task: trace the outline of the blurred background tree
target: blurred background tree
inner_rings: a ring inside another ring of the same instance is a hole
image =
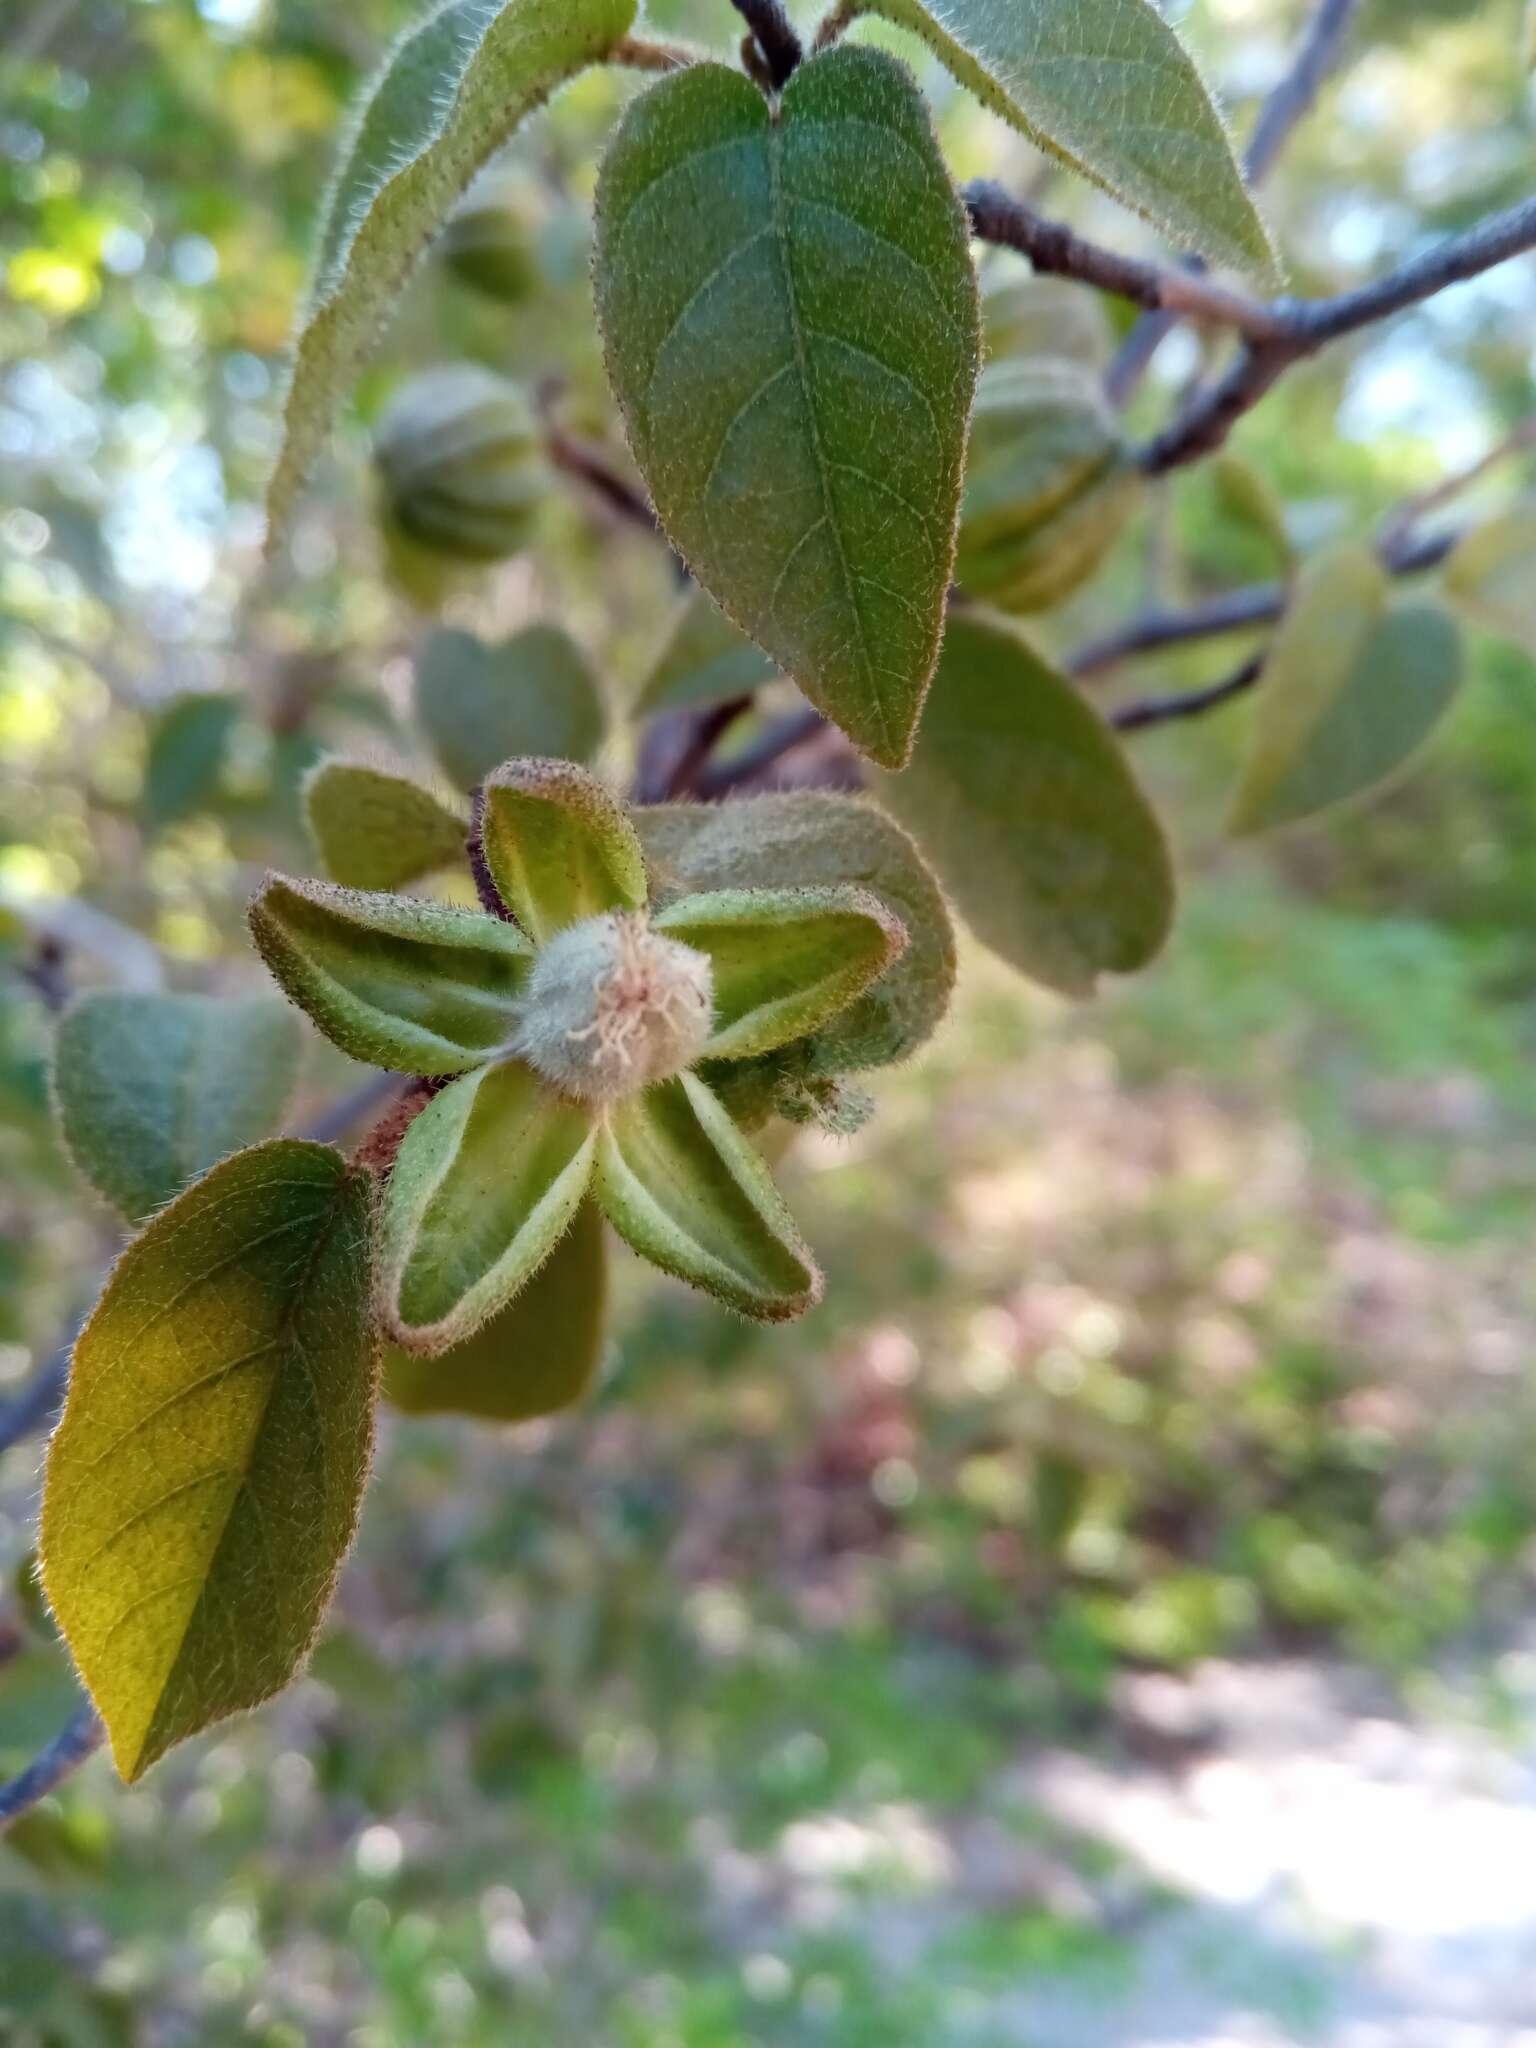
[[[17,2042],[613,2043],[615,2048],[1010,2041],[988,1991],[1114,1948],[1101,1871],[1081,1843],[1053,1844],[1089,1899],[1004,1898],[926,1865],[983,1808],[1032,1841],[1039,1817],[1000,1794],[1011,1758],[1042,1740],[1123,1737],[1120,1676],[1215,1655],[1340,1644],[1410,1687],[1448,1641],[1496,1645],[1532,1591],[1529,1215],[1536,1171],[1530,654],[1479,633],[1461,700],[1426,766],[1376,802],[1254,851],[1221,836],[1247,705],[1135,739],[1189,877],[1183,923],[1161,963],[1086,1009],[1035,992],[972,949],[957,1010],[920,1065],[880,1082],[881,1119],[854,1139],[802,1138],[789,1172],[832,1281],[815,1320],[776,1337],[626,1270],[601,1385],[576,1418],[509,1433],[396,1417],[335,1620],[304,1683],[274,1712],[189,1749],[127,1797],[88,1771],[17,1825],[0,1849],[0,2016]],[[601,143],[635,79],[591,72],[526,129],[508,155],[534,292],[495,302],[439,255],[414,282],[303,509],[283,576],[257,573],[282,355],[338,123],[407,8],[393,0],[34,0],[0,25],[0,1389],[20,1396],[93,1293],[114,1236],[63,1160],[47,1108],[51,1011],[86,987],[258,992],[242,911],[264,863],[303,867],[300,780],[325,750],[423,763],[412,666],[427,626],[390,580],[368,461],[369,434],[405,377],[441,359],[468,359],[539,388],[566,453],[523,552],[446,603],[447,620],[493,638],[558,619],[615,707],[643,688],[676,588],[666,551],[578,472],[583,449],[629,485],[590,317],[590,199]],[[1232,459],[1159,480],[1102,569],[1039,628],[1064,657],[1148,610],[1175,611],[1288,573],[1291,556],[1378,531],[1529,419],[1536,273],[1526,260],[1466,283],[1299,366],[1238,426]],[[1528,193],[1532,129],[1518,6],[1368,0],[1264,191],[1298,293],[1341,292]],[[29,1578],[38,1443],[25,1434],[0,1459],[0,1545],[15,1595],[0,1611],[0,1770],[24,1764],[76,1697]],[[956,175],[995,176],[1103,243],[1166,258],[1130,216],[1050,166],[923,64]],[[1311,10],[1273,0],[1198,0],[1172,9],[1242,132],[1291,63]],[[1250,631],[1102,667],[1108,705],[1217,682],[1257,643]],[[1188,325],[1167,337],[1129,405],[1137,433],[1160,426],[1212,344]],[[904,1969],[892,1969],[866,1902],[913,1889],[941,1899]],[[360,1077],[311,1033],[291,1127],[315,1118]],[[654,32],[720,42],[737,25],[721,0],[654,0]],[[1530,465],[1519,451],[1463,491],[1445,519],[1514,498]],[[1129,331],[1131,310],[1068,285],[1057,316]],[[842,1865],[807,1862],[807,1827],[862,1829]]]

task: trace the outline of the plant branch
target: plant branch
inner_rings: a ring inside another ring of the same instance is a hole
[[[828,721],[813,706],[803,705],[766,722],[751,743],[727,761],[706,763],[696,778],[697,795],[709,801],[752,786],[782,758],[815,738],[828,727]]]
[[[1359,0],[1318,0],[1290,67],[1263,104],[1244,154],[1243,168],[1250,185],[1261,186],[1293,132],[1314,103],[1321,86],[1338,63]],[[1134,391],[1159,345],[1177,321],[1177,315],[1161,310],[1144,314],[1131,329],[1105,376],[1106,394],[1115,405],[1123,405]],[[1202,259],[1190,257],[1186,269],[1204,270]]]
[[[5,1827],[31,1809],[83,1764],[103,1743],[106,1731],[91,1705],[83,1703],[61,1731],[18,1776],[0,1786],[0,1828]]]
[[[1026,256],[1036,271],[1068,277],[1150,309],[1189,314],[1235,328],[1257,339],[1278,337],[1286,331],[1282,311],[1211,283],[1203,274],[1164,266],[1128,257],[1089,241],[1064,223],[1046,218],[992,180],[975,180],[962,191],[974,234],[982,240],[1012,248]]]
[[[731,0],[750,29],[774,89],[780,90],[803,59],[802,44],[779,0]]]
[[[1279,581],[1240,587],[1200,605],[1177,611],[1147,609],[1112,632],[1081,644],[1066,660],[1067,670],[1081,680],[1090,680],[1139,655],[1272,623],[1282,615],[1290,597],[1289,585]],[[1438,565],[1461,537],[1455,531],[1383,544],[1378,551],[1384,568],[1395,577],[1421,573]]]
[[[1222,445],[1233,424],[1257,403],[1289,368],[1336,340],[1404,310],[1536,246],[1536,200],[1526,200],[1457,235],[1446,238],[1368,286],[1313,301],[1279,300],[1267,309],[1279,328],[1266,336],[1238,323],[1246,338],[1226,372],[1195,395],[1181,414],[1140,453],[1140,465],[1148,474],[1159,474],[1199,459]]]
[[[695,54],[682,46],[659,43],[632,37],[624,37],[610,50],[607,61],[633,69],[656,72],[669,72],[688,67],[697,61]]]
[[[1379,543],[1385,549],[1406,543],[1412,530],[1423,518],[1441,509],[1496,467],[1516,456],[1536,449],[1536,415],[1520,423],[1474,462],[1452,473],[1430,488],[1407,499],[1383,521]]]
[[[611,513],[656,535],[660,530],[655,514],[646,499],[611,464],[604,449],[546,420],[545,453],[552,466],[583,484]]]
[[[1128,733],[1201,715],[1249,691],[1262,678],[1268,655],[1267,648],[1251,657],[1226,678],[1212,685],[1190,691],[1138,700],[1116,708],[1109,714],[1108,723],[1119,732]]]

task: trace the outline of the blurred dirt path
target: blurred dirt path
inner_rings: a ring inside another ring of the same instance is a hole
[[[1106,1765],[1063,1751],[1020,1768],[1018,1792],[1061,1823],[1114,1847],[1140,1875],[1179,1894],[1179,1901],[1126,1928],[1131,1967],[1111,1984],[1081,1977],[1028,1987],[1009,2001],[1008,2022],[1028,2048],[1536,2048],[1536,1662],[1529,1645],[1499,1660],[1501,1686],[1522,1701],[1529,1730],[1523,1744],[1503,1745],[1473,1721],[1393,1718],[1355,1675],[1309,1664],[1210,1665],[1189,1681],[1147,1680],[1129,1704],[1147,1748],[1167,1752],[1149,1764]]]

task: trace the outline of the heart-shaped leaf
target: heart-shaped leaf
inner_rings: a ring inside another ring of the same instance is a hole
[[[747,694],[775,678],[777,671],[765,653],[723,614],[706,592],[694,588],[681,601],[660,654],[641,687],[633,709],[646,715],[662,709],[686,708]]]
[[[1378,613],[1368,602],[1354,614],[1337,602],[1337,564],[1324,566],[1303,584],[1279,632],[1260,687],[1249,751],[1228,822],[1233,834],[1244,835],[1298,822],[1366,793],[1399,772],[1426,740],[1450,706],[1461,680],[1462,650],[1457,623],[1443,605],[1421,600],[1395,603]],[[1382,575],[1370,558],[1351,553],[1344,562],[1367,562],[1375,575]]]
[[[660,1268],[712,1294],[745,1315],[777,1322],[797,1316],[821,1298],[822,1278],[762,1160],[705,1085],[687,1073],[613,1106],[600,1134],[594,1189],[611,1222],[632,1247]]]
[[[487,868],[502,901],[537,945],[568,924],[612,911],[641,909],[647,900],[647,883],[643,853],[622,804],[602,783],[572,762],[528,758],[507,762],[484,782],[479,834]]]
[[[910,73],[885,54],[842,46],[799,67],[775,110],[745,77],[699,63],[664,80],[630,106],[604,164],[598,190],[595,280],[610,381],[625,415],[632,449],[667,533],[711,596],[862,749],[891,767],[906,759],[941,637],[978,344],[978,312],[965,217]]]
[[[232,695],[217,693],[192,693],[176,699],[157,716],[150,729],[141,807],[146,827],[153,833],[209,807],[217,794],[240,704]]]
[[[1449,558],[1445,572],[1445,589],[1463,613],[1475,623],[1536,655],[1536,504],[1518,505],[1485,521],[1461,539]]]
[[[860,12],[876,13],[920,35],[962,86],[1046,151],[1074,167],[1186,245],[1218,264],[1229,264],[1270,283],[1278,280],[1270,236],[1245,185],[1219,111],[1186,49],[1152,0],[884,0],[860,0]]]
[[[278,1123],[294,1086],[301,1044],[297,1017],[277,999],[225,1000],[198,995],[113,992],[87,994],[70,1006],[60,1023],[55,1046],[54,1087],[61,1131],[74,1161],[96,1189],[134,1223],[150,1215],[221,1158],[269,1135]]]
[[[269,551],[281,540],[297,496],[364,356],[389,318],[425,247],[489,157],[557,86],[606,55],[633,25],[637,0],[448,0],[398,39],[363,97],[326,199],[311,284],[297,333],[280,452],[267,497]]]
[[[327,883],[269,875],[253,900],[248,917],[255,943],[278,983],[332,1041],[353,1057],[385,1068],[432,1076],[465,1073],[494,1053],[511,1035],[515,1005],[532,961],[527,941],[512,925],[486,914],[417,899],[343,889]]]
[[[327,876],[334,882],[353,888],[377,891],[393,890],[442,868],[464,863],[467,823],[418,784],[403,776],[362,763],[331,757],[318,762],[306,780],[304,794],[306,822]]]
[[[393,1405],[410,1414],[452,1413],[500,1423],[516,1423],[555,1413],[578,1403],[590,1389],[602,1357],[607,1284],[607,1250],[602,1212],[587,1200],[545,1262],[517,1295],[465,1342],[434,1358],[423,1358],[391,1346],[385,1354],[384,1391]]]
[[[860,798],[821,792],[770,794],[722,805],[667,804],[635,811],[635,823],[652,865],[655,902],[669,905],[695,892],[751,888],[765,876],[791,888],[854,885],[873,893],[906,930],[907,946],[889,970],[813,1036],[806,1050],[808,1073],[831,1074],[892,1064],[908,1058],[932,1033],[948,1007],[956,972],[954,935],[942,894],[908,833],[880,810]]]
[[[1021,972],[1071,995],[1091,994],[1099,973],[1134,971],[1157,953],[1169,930],[1175,892],[1165,836],[1111,734],[1077,689],[1001,619],[968,610],[953,617],[912,765],[903,776],[881,778],[881,798],[912,828],[975,935]]]
[[[653,918],[655,927],[710,957],[713,976],[714,1021],[701,1058],[743,1059],[776,1049],[815,1031],[845,1009],[901,955],[906,932],[876,896],[857,889],[729,890],[688,897]]]
[[[414,711],[444,771],[457,786],[470,790],[499,764],[515,756],[542,756],[585,762],[596,753],[603,740],[607,718],[598,687],[585,658],[570,636],[558,627],[536,623],[496,646],[460,630],[441,629],[428,636],[416,661]]]
[[[160,1213],[121,1258],[76,1345],[64,1415],[48,1449],[40,1554],[47,1597],[108,1734],[119,1773],[132,1781],[177,1741],[268,1697],[289,1681],[309,1650],[355,1527],[371,1449],[376,1362],[369,1307],[370,1188],[331,1148],[278,1139],[227,1159]]]
[[[545,1088],[525,1065],[510,1061],[483,1068],[442,1090],[412,1122],[400,1147],[385,1195],[381,1260],[383,1309],[390,1332],[403,1349],[425,1355],[444,1352],[461,1343],[512,1299],[548,1257],[577,1210],[590,1178],[593,1149],[591,1115]]]

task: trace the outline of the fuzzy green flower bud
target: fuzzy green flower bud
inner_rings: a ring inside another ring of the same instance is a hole
[[[515,1051],[562,1094],[598,1104],[616,1101],[692,1066],[708,1039],[715,1008],[711,959],[691,946],[654,931],[644,913],[616,912],[580,921],[555,934],[538,953],[521,1008]]]
[[[517,386],[474,364],[461,364],[433,370],[411,380],[388,408],[377,429],[375,452],[387,524],[420,550],[465,562],[496,562],[525,545],[545,482],[538,431],[526,398]]]

